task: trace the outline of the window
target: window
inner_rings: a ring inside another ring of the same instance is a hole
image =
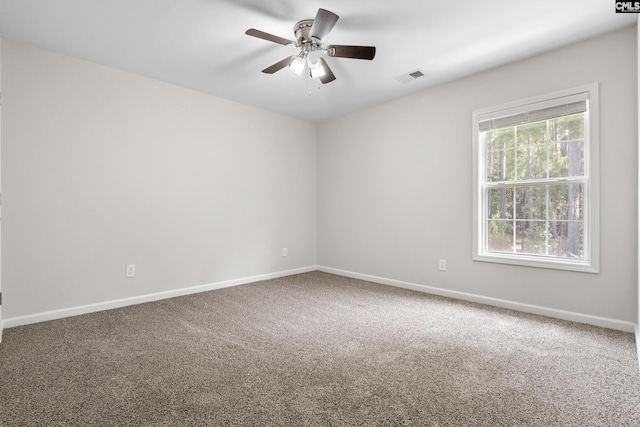
[[[598,170],[597,83],[527,100],[475,111],[473,115],[474,137],[474,260],[592,272],[598,272]]]

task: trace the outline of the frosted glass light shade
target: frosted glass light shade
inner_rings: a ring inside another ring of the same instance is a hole
[[[321,58],[316,54],[312,55],[309,55],[307,59],[307,63],[310,69],[312,78],[317,78],[323,76],[325,73],[324,67],[322,65]]]
[[[289,68],[292,72],[298,76],[301,76],[303,71],[304,71],[305,65],[305,59],[301,57],[297,57],[289,66]]]

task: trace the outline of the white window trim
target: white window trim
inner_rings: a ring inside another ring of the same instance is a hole
[[[599,111],[598,82],[586,85],[473,111],[472,115],[473,125],[473,230],[473,260],[478,261],[594,273],[599,273],[599,249],[600,245],[599,214]],[[519,254],[501,253],[484,251],[484,235],[482,186],[484,182],[485,156],[480,157],[481,151],[479,133],[479,125],[481,121],[503,117],[527,110],[538,109],[557,104],[561,97],[563,102],[570,101],[583,96],[587,94],[589,102],[589,124],[587,131],[588,147],[585,151],[585,172],[589,178],[589,185],[585,186],[586,199],[584,216],[585,220],[584,227],[586,239],[583,260],[575,260]]]

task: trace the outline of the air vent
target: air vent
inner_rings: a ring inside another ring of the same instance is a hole
[[[406,74],[401,75],[396,77],[397,80],[403,83],[408,83],[422,77],[426,75],[424,71],[420,69],[416,69]]]

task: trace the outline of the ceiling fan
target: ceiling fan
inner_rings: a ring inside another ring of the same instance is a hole
[[[300,76],[308,66],[311,78],[319,78],[323,85],[337,79],[323,57],[325,53],[328,57],[361,59],[371,60],[375,57],[376,47],[370,46],[329,45],[325,48],[321,45],[324,39],[334,27],[339,18],[337,14],[321,8],[317,12],[315,19],[308,19],[302,20],[295,24],[294,31],[297,41],[293,41],[252,28],[246,31],[245,34],[283,45],[296,47],[300,48],[300,53],[286,58],[262,70],[263,73],[272,74],[288,66],[293,73]]]

